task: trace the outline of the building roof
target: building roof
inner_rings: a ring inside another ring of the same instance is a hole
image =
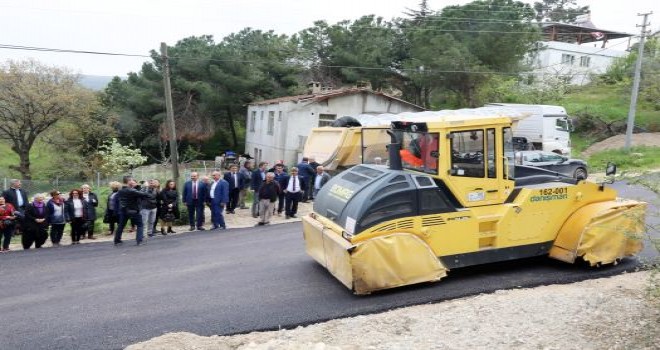
[[[313,103],[325,101],[333,98],[350,95],[365,93],[384,97],[384,98],[392,100],[411,106],[420,110],[424,110],[424,108],[399,98],[380,92],[372,90],[368,88],[345,88],[341,89],[329,90],[315,93],[301,95],[287,96],[271,99],[259,101],[254,101],[248,105],[261,105],[276,104],[284,102],[305,103]]]
[[[633,36],[633,34],[623,32],[619,32],[596,28],[590,20],[577,24],[570,24],[555,22],[545,22],[540,25],[546,41],[556,41],[581,44],[593,42],[624,38]]]

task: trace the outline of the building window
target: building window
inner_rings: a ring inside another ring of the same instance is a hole
[[[252,111],[250,121],[250,132],[255,132],[256,116],[256,111]]]
[[[282,111],[279,111],[278,114],[278,121],[282,121]]]
[[[331,126],[332,124],[336,119],[336,114],[319,114],[319,121],[318,126],[320,127],[327,126]]]
[[[580,66],[583,67],[589,67],[590,65],[590,57],[586,56],[582,56],[581,58],[580,56]]]
[[[268,135],[273,135],[274,133],[275,111],[269,111],[268,122],[268,129],[267,131]]]
[[[573,65],[575,60],[575,56],[573,55],[566,54],[562,54],[561,63],[567,65]]]

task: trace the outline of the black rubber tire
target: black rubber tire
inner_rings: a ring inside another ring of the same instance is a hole
[[[584,168],[577,168],[574,173],[574,178],[578,180],[583,180],[587,179],[588,174],[586,169]]]
[[[352,117],[348,116],[344,116],[334,121],[331,126],[334,127],[358,127],[362,126],[360,122],[356,119]]]

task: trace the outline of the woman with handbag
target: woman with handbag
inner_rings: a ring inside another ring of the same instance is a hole
[[[75,189],[70,191],[69,196],[66,202],[66,221],[70,223],[71,229],[72,245],[79,244],[81,238],[86,232],[87,218],[89,211],[88,202],[81,198],[81,190]]]
[[[63,231],[66,223],[65,216],[66,207],[65,202],[59,191],[55,190],[50,193],[51,199],[46,203],[48,223],[50,224],[50,238],[53,246],[56,247],[60,245],[60,242],[63,236]]]
[[[165,185],[163,190],[159,192],[160,213],[161,229],[161,235],[167,235],[167,233],[177,233],[171,229],[175,220],[179,218],[178,197],[178,192],[176,189],[176,182],[173,180],[168,180]],[[165,229],[167,226],[167,232]]]
[[[45,194],[35,194],[33,202],[28,204],[25,211],[25,229],[21,239],[24,250],[29,250],[34,242],[36,249],[40,248],[46,241],[48,237],[48,231],[47,210],[45,201]]]
[[[6,202],[4,196],[0,196],[0,242],[4,237],[4,240],[0,246],[0,252],[6,252],[10,251],[9,247],[11,239],[15,226],[15,222],[16,218],[14,214],[15,213],[15,209],[11,203]]]

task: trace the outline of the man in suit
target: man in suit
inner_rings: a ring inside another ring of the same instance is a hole
[[[224,180],[228,183],[229,187],[229,201],[227,204],[227,214],[235,214],[235,210],[238,204],[240,193],[240,191],[243,186],[244,182],[242,174],[238,172],[238,165],[231,165],[229,170],[230,171],[224,174]]]
[[[23,231],[22,230],[24,223],[24,214],[28,204],[29,200],[27,191],[21,188],[21,181],[18,179],[11,179],[10,182],[10,188],[2,192],[2,196],[4,197],[6,202],[12,204],[16,211],[20,211],[21,215],[16,215],[16,225],[14,225],[12,235],[17,232],[19,233]]]
[[[254,218],[259,217],[259,210],[260,206],[259,204],[258,193],[260,188],[262,184],[266,179],[268,163],[266,162],[260,162],[257,169],[252,172],[250,185],[253,192],[254,193],[252,206],[251,209],[251,213]]]
[[[285,202],[285,194],[283,190],[285,189],[287,178],[288,180],[288,175],[284,169],[284,165],[281,163],[279,163],[274,166],[274,180],[278,182],[282,191],[279,192],[278,198],[277,213],[279,217],[284,210]]]
[[[212,229],[226,229],[226,226],[222,212],[225,206],[229,201],[229,184],[225,180],[221,178],[221,174],[219,171],[215,171],[211,174],[213,179],[209,187],[209,193],[207,200],[211,210]]]
[[[299,201],[301,200],[304,193],[304,189],[306,188],[307,184],[305,177],[299,175],[298,169],[294,166],[291,170],[291,174],[287,177],[286,181],[286,185],[282,187],[285,195],[286,219],[292,218],[296,218],[296,215]]]
[[[206,184],[200,180],[197,172],[192,172],[189,181],[185,182],[183,192],[183,202],[187,205],[189,219],[190,229],[192,232],[196,228],[199,230],[204,230],[204,205],[206,201],[206,197],[208,193],[208,189]]]
[[[324,172],[324,167],[320,165],[316,167],[316,173],[314,179],[313,186],[312,184],[313,190],[313,198],[317,198],[316,197],[321,188],[329,181],[331,177],[328,173]]]
[[[312,179],[315,174],[315,169],[310,166],[308,157],[303,157],[301,162],[297,166],[299,172],[301,176],[305,177],[307,179]],[[302,202],[306,202],[312,198],[312,194],[311,181],[308,181],[308,186],[303,189],[303,195]]]
[[[129,219],[137,226],[136,237],[136,241],[137,245],[141,245],[143,241],[144,224],[139,209],[139,202],[140,198],[146,198],[151,199],[155,197],[153,194],[141,191],[137,189],[138,183],[131,177],[124,177],[124,185],[121,190],[117,193],[116,199],[120,210],[118,227],[115,233],[114,240],[115,245],[118,246],[122,244],[122,235],[124,227]]]
[[[10,188],[2,192],[2,194],[8,204],[9,203],[13,205],[16,210],[21,210],[19,211],[24,212],[29,201],[28,194],[25,190],[21,188],[21,181],[18,179],[11,179],[10,182]]]

